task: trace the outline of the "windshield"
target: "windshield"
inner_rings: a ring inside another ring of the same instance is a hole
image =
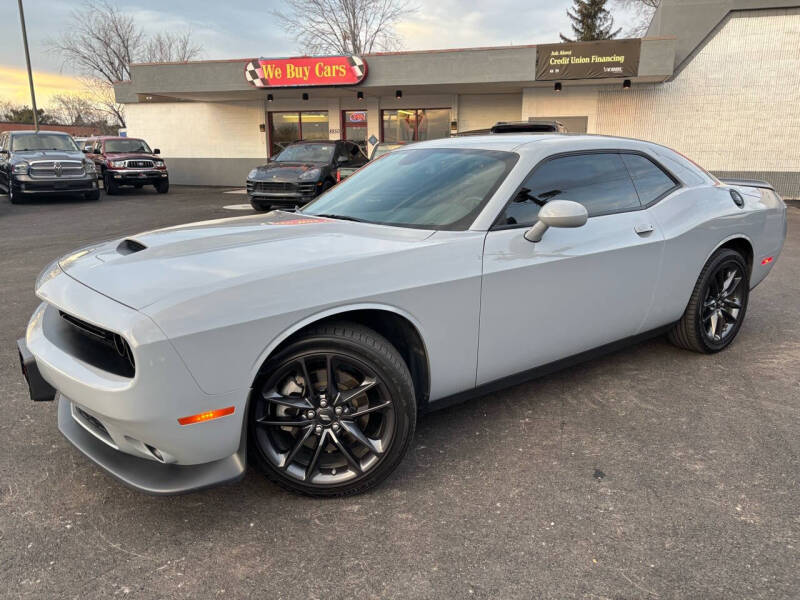
[[[400,148],[404,146],[403,144],[385,144],[381,143],[376,146],[373,152],[372,156],[373,160],[390,152],[396,149]]]
[[[105,153],[152,153],[150,148],[144,140],[138,139],[114,139],[105,141]]]
[[[11,151],[18,151],[55,150],[74,152],[78,150],[70,136],[65,135],[42,133],[32,133],[30,134],[14,135],[11,139]]]
[[[297,144],[286,147],[274,160],[278,162],[327,163],[332,160],[335,144]]]
[[[429,148],[397,151],[386,155],[363,168],[302,209],[301,213],[382,224],[421,228],[459,230],[467,229],[517,161],[518,155],[509,152],[482,150],[446,148]]]

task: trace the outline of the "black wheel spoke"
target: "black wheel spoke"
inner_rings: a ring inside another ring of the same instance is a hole
[[[300,366],[301,374],[304,381],[304,395],[309,399],[309,403],[312,407],[314,398],[315,400],[316,395],[310,374],[308,370],[306,362],[304,358],[300,358],[298,361]]]
[[[387,410],[391,405],[391,401],[386,401],[376,405],[361,409],[357,411],[347,415],[343,415],[342,419],[347,419],[352,420],[373,412]]]
[[[337,397],[338,391],[338,387],[336,381],[335,371],[333,357],[332,355],[327,355],[326,358],[327,388],[327,395],[328,399],[333,399]]]
[[[735,323],[737,322],[737,318],[731,311],[726,308],[721,308],[721,312],[723,315],[726,322],[727,323]]]
[[[334,406],[345,404],[351,401],[358,396],[364,393],[377,385],[377,379],[371,378],[365,378],[361,385],[351,389],[339,392],[339,394],[334,403]]]
[[[268,402],[300,410],[303,410],[313,408],[313,404],[308,399],[303,397],[285,396],[274,390],[262,393],[262,397]]]
[[[331,432],[330,436],[333,441],[350,466],[358,473],[362,472],[361,464],[352,454],[346,447],[335,433]]]
[[[728,298],[724,300],[723,305],[731,309],[741,309],[741,303],[737,300],[734,298]]]
[[[280,468],[283,470],[287,469],[292,463],[295,457],[305,443],[308,438],[312,433],[314,429],[313,426],[309,426],[304,429],[303,435],[297,437],[297,441],[290,452],[289,452]]]
[[[307,419],[279,419],[262,418],[255,420],[258,425],[270,427],[303,427],[308,425],[312,422]]]
[[[321,453],[326,443],[328,432],[328,430],[323,430],[317,441],[317,444],[314,450],[314,452],[305,472],[305,480],[309,482],[314,473]]]
[[[377,454],[382,454],[382,449],[376,445],[374,441],[367,437],[361,430],[355,422],[349,421],[342,421],[342,427],[354,438],[360,443],[365,446],[371,451]]]

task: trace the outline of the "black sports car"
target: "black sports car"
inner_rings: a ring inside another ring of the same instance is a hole
[[[286,147],[276,157],[272,158],[264,165],[252,170],[247,177],[247,193],[252,206],[259,211],[266,211],[274,207],[291,208],[304,205],[337,183],[337,169],[355,169],[365,164],[368,160],[357,144],[344,140],[336,141],[300,141]]]

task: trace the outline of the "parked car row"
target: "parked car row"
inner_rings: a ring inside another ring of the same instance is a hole
[[[89,200],[98,200],[100,192],[100,179],[107,194],[115,194],[122,185],[141,189],[144,185],[153,185],[158,193],[166,193],[169,189],[169,178],[165,161],[159,157],[159,149],[151,150],[145,140],[135,138],[104,136],[80,139],[80,146],[69,134],[53,131],[8,131],[0,134],[0,190],[8,195],[11,203],[20,203],[25,198],[40,195],[80,195]]]

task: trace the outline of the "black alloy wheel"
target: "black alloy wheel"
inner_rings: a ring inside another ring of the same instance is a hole
[[[396,349],[376,332],[356,324],[338,323],[311,330],[270,360],[254,386],[250,402],[248,435],[252,454],[261,470],[272,480],[288,489],[311,495],[342,496],[361,492],[379,483],[391,473],[403,457],[413,435],[416,413],[413,385],[407,367]]]
[[[732,342],[742,325],[745,315],[749,297],[749,280],[747,264],[741,254],[731,249],[720,249],[709,259],[699,277],[686,310],[682,318],[669,335],[670,340],[678,346],[695,351],[707,353],[719,352]]]

